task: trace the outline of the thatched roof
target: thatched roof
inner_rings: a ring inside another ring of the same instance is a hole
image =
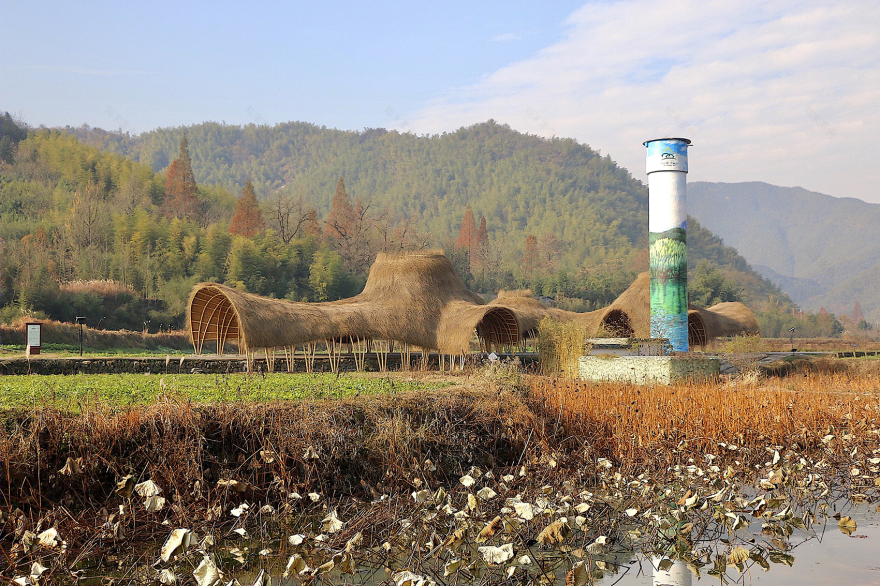
[[[196,351],[200,353],[206,340],[237,341],[242,349],[287,347],[332,339],[392,340],[449,354],[459,354],[467,351],[475,330],[482,341],[490,345],[515,344],[519,339],[519,330],[515,314],[510,308],[484,305],[482,298],[467,289],[445,256],[438,252],[398,255],[380,254],[371,269],[363,292],[353,298],[323,303],[306,303],[266,298],[223,285],[210,283],[196,284],[189,301],[188,320]]]
[[[548,316],[563,321],[574,321],[583,324],[591,337],[601,333],[621,336],[650,337],[650,281],[648,273],[643,273],[608,307],[591,312],[579,313],[546,307],[528,291],[503,291],[488,305],[479,295],[468,290],[448,260],[440,251],[398,255],[380,254],[371,269],[363,292],[352,298],[322,303],[306,303],[266,298],[221,284],[205,283],[194,286],[188,305],[188,322],[196,352],[201,352],[206,341],[217,341],[219,349],[228,341],[236,341],[240,349],[279,348],[329,340],[392,340],[448,354],[459,354],[467,351],[475,331],[485,347],[512,345],[536,335],[541,320]],[[741,303],[723,303],[708,309],[693,309],[688,313],[691,345],[702,345],[718,336],[758,332],[755,315]]]
[[[688,311],[689,337],[689,346],[704,346],[717,337],[730,336],[741,334],[760,334],[760,329],[755,314],[750,309],[740,302],[724,302],[705,309],[699,308],[693,308]]]
[[[548,316],[561,321],[574,321],[584,325],[589,335],[609,334],[627,337],[650,338],[650,273],[644,272],[613,302],[607,307],[599,310],[583,313],[570,312],[545,306],[532,296],[530,291],[500,292],[498,298],[490,304],[508,307],[515,311],[520,325],[520,335],[524,338],[535,336],[541,319]],[[741,334],[759,333],[757,319],[752,311],[738,301],[718,304],[707,309],[690,309],[688,313],[689,327],[689,345],[702,346],[717,337]]]

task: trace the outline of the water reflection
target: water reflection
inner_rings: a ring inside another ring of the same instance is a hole
[[[735,567],[727,567],[726,578],[727,583],[757,584],[768,586],[796,584],[800,586],[825,586],[836,583],[851,585],[880,585],[880,508],[874,503],[846,503],[837,513],[849,516],[857,523],[857,529],[849,535],[838,527],[838,520],[830,515],[824,525],[815,524],[810,530],[796,533],[787,540],[785,545],[794,560],[790,567],[785,563],[770,564],[770,571],[763,571],[759,565],[751,564],[742,575]],[[609,575],[597,583],[602,586],[689,586],[699,582],[718,583],[719,577],[704,575],[698,579],[684,562],[652,557],[646,562],[631,561],[629,571],[621,571],[619,575]],[[756,522],[748,528],[756,544],[763,539],[761,523]],[[718,549],[721,544],[717,542],[701,544]],[[832,516],[836,511],[829,511]]]
[[[739,584],[819,586],[829,584],[880,585],[880,511],[876,503],[847,503],[839,501],[837,511],[830,509],[825,523],[817,522],[809,528],[798,529],[784,539],[768,534],[760,519],[749,526],[743,541],[753,545],[753,552],[757,552],[764,543],[770,542],[786,551],[784,557],[771,556],[766,570],[752,559],[745,561],[743,573],[731,562],[724,571],[724,583]],[[536,556],[541,563],[546,563],[548,580],[537,580],[542,584],[565,584],[567,576],[578,559],[590,565],[588,582],[601,586],[692,586],[699,583],[718,584],[720,576],[708,573],[714,568],[711,564],[704,566],[698,578],[685,562],[661,557],[644,557],[631,551],[618,550],[608,552],[602,559],[579,552],[548,550]],[[378,585],[395,583],[384,568],[363,568],[354,575],[328,574],[321,579],[321,583]],[[258,567],[237,572],[233,576],[244,586],[255,584],[264,570]],[[272,584],[297,585],[301,583],[299,579],[281,577],[282,567],[269,563],[268,573],[272,579]],[[835,513],[852,517],[858,528],[849,536],[839,528]],[[726,545],[719,539],[695,542],[695,547],[716,553],[725,551]],[[525,575],[512,578],[519,584]]]

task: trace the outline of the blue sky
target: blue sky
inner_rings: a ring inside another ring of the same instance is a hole
[[[589,2],[351,3],[113,3],[27,2],[0,0],[0,107],[37,126],[89,125],[138,133],[155,127],[214,122],[271,124],[295,119],[348,130],[382,126],[420,134],[441,132],[493,118],[521,131],[548,136],[573,137],[605,153],[644,180],[644,140],[666,135],[692,138],[689,181],[764,181],[880,203],[880,189],[876,189],[876,140],[880,127],[880,2],[745,0],[707,3],[694,0],[636,0]]]
[[[301,120],[349,130],[391,125],[451,87],[475,83],[499,68],[529,56],[563,37],[566,17],[581,3],[560,1],[541,8],[537,3],[511,2],[430,4],[426,3],[238,3],[12,2],[2,1],[3,20],[0,107],[21,114],[31,123],[51,126],[83,124],[139,132],[154,128],[212,120],[237,124]]]

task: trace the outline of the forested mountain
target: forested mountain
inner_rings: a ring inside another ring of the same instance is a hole
[[[822,307],[834,312],[850,314],[858,301],[868,322],[880,323],[880,206],[852,198],[838,198],[797,188],[780,187],[758,182],[740,183],[718,183],[696,182],[688,186],[688,203],[690,212],[737,250],[760,272],[778,284],[796,301],[807,309],[818,310]]]
[[[302,123],[242,127],[207,123],[186,128],[197,183],[219,185],[236,194],[250,178],[261,199],[268,199],[277,191],[306,197],[321,214],[329,209],[339,175],[343,176],[348,194],[369,204],[374,212],[388,210],[395,216],[416,218],[420,229],[442,241],[457,235],[464,209],[469,203],[477,217],[481,214],[488,218],[487,228],[503,258],[521,250],[528,234],[553,235],[562,247],[557,253],[558,266],[571,271],[586,263],[630,256],[646,222],[646,189],[624,169],[570,138],[548,140],[515,132],[508,127],[492,121],[429,138],[378,129],[355,132],[333,130]],[[82,128],[69,130],[85,142],[151,166],[154,171],[162,171],[176,156],[184,128],[154,130],[135,137]]]
[[[378,129],[356,132],[330,130],[303,123],[238,127],[211,123],[132,136],[93,129],[34,130],[16,139],[2,165],[0,286],[3,290],[4,320],[29,310],[63,318],[87,305],[92,316],[102,312],[102,301],[74,282],[109,278],[137,297],[156,300],[145,317],[107,317],[104,327],[132,326],[131,321],[180,325],[188,290],[199,280],[223,281],[263,295],[315,301],[356,294],[377,251],[443,247],[469,286],[490,296],[501,288],[532,288],[536,294],[556,297],[562,305],[580,311],[610,303],[647,264],[647,195],[645,187],[611,160],[570,139],[547,139],[525,135],[491,121],[442,135],[421,137]],[[689,232],[693,303],[704,305],[740,298],[759,311],[786,312],[793,304],[775,286],[752,271],[743,258],[692,219]]]

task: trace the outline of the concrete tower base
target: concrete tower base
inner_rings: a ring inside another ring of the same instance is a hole
[[[720,374],[720,359],[716,357],[694,356],[626,356],[600,355],[598,356],[583,356],[578,359],[578,375],[581,380],[600,382],[625,382],[637,384],[669,384],[684,380],[706,380],[717,379]]]

